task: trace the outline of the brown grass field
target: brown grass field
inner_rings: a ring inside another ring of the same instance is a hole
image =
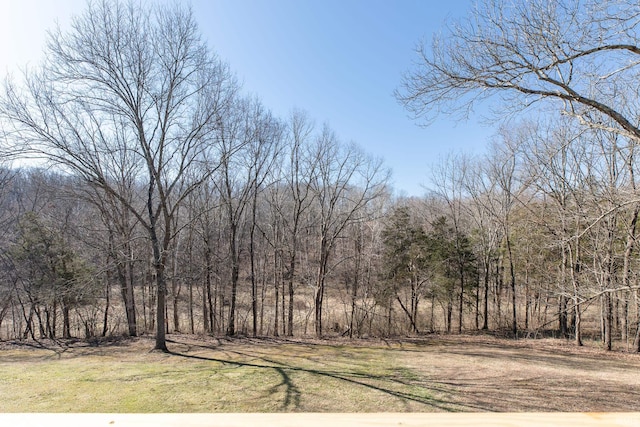
[[[640,412],[640,355],[619,352],[607,353],[590,344],[578,349],[569,341],[547,339],[515,341],[487,336],[429,336],[398,340],[228,339],[173,335],[169,341],[170,354],[150,351],[154,341],[149,338],[125,339],[103,342],[44,343],[43,347],[30,343],[8,342],[0,344],[0,412],[398,412],[528,412],[551,411],[578,412]]]

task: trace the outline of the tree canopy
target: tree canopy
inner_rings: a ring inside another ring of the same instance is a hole
[[[418,118],[431,122],[439,113],[459,112],[467,115],[476,101],[498,94],[504,101],[501,111],[524,108],[543,101],[554,101],[564,112],[591,126],[614,130],[634,139],[640,138],[640,129],[635,119],[638,109],[637,93],[639,89],[640,29],[637,18],[640,14],[640,5],[633,1],[623,0],[550,1],[542,0],[481,0],[465,19],[452,23],[428,45],[423,42],[416,49],[418,55],[416,67],[406,73],[396,95],[399,101]]]

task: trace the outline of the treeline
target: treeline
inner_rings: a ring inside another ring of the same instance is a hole
[[[479,166],[469,165],[465,159],[451,160],[437,176],[436,186],[454,216],[462,212],[460,200],[469,197],[477,207],[470,215],[474,222],[485,221],[485,212],[494,212],[503,262],[492,263],[504,271],[510,294],[512,332],[519,328],[518,298],[524,298],[526,325],[531,307],[539,304],[538,289],[557,300],[558,330],[564,334],[569,331],[580,345],[585,321],[593,322],[608,350],[616,336],[629,348],[639,351],[637,260],[637,220],[640,207],[637,186],[638,105],[639,3],[622,0],[549,1],[541,0],[480,0],[467,16],[449,25],[428,44],[420,43],[415,67],[406,73],[395,96],[418,119],[430,121],[442,112],[468,114],[480,100],[499,100],[494,111],[504,124],[492,154]],[[489,244],[483,253],[485,275],[490,264]],[[525,113],[530,123],[516,123]]]
[[[189,195],[174,218],[175,235],[167,249],[164,273],[168,296],[164,317],[168,331],[220,335],[315,335],[382,336],[431,332],[499,331],[516,336],[543,336],[572,337],[581,345],[584,331],[610,349],[616,340],[628,349],[637,349],[639,299],[637,250],[635,240],[638,209],[632,194],[635,171],[634,147],[613,133],[588,131],[567,123],[521,123],[504,134],[481,159],[455,154],[434,165],[432,180],[436,189],[422,198],[394,198],[387,189],[384,168],[353,146],[341,144],[325,127],[316,131],[304,115],[296,114],[279,128],[278,138],[238,149],[203,185]],[[4,169],[2,189],[3,271],[0,330],[5,338],[29,338],[154,333],[157,319],[157,284],[152,245],[143,225],[126,208],[77,176],[36,169]],[[129,192],[143,202],[144,186],[133,181]],[[255,162],[255,152],[264,153],[263,162]]]
[[[244,96],[231,71],[200,40],[198,28],[188,7],[106,2],[89,4],[68,33],[51,32],[44,66],[5,84],[0,103],[6,166],[0,170],[0,338],[22,339],[156,334],[156,348],[166,350],[166,332],[224,335],[341,335],[353,337],[490,330],[517,336],[572,336],[579,346],[587,333],[611,349],[616,340],[629,349],[640,350],[637,230],[640,200],[637,196],[635,140],[600,116],[600,126],[588,126],[570,117],[505,124],[484,157],[453,154],[432,166],[431,189],[424,198],[393,197],[384,164],[353,144],[346,144],[327,126],[318,126],[301,111],[279,119],[255,98]],[[37,159],[39,167],[16,167],[27,159]]]
[[[168,330],[192,333],[274,335],[323,334],[324,296],[333,291],[333,277],[343,277],[353,298],[360,298],[359,283],[350,280],[370,270],[362,241],[356,262],[351,251],[355,238],[363,241],[368,226],[388,198],[385,182],[387,175],[380,165],[353,145],[342,145],[325,129],[316,133],[302,115],[294,116],[295,127],[308,133],[289,139],[286,131],[273,147],[246,145],[225,160],[225,165],[185,199],[173,220],[174,233],[164,255],[164,280],[167,286],[166,323]],[[120,201],[114,200],[77,176],[33,168],[2,170],[2,266],[0,330],[5,338],[35,339],[78,336],[87,337],[155,332],[157,317],[157,281],[151,241],[140,221]],[[144,186],[131,183],[132,203],[143,203]],[[256,166],[251,157],[253,150],[263,150],[265,163]],[[356,271],[351,270],[357,261],[361,265]]]

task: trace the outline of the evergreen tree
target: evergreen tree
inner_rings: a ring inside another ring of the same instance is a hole
[[[398,207],[390,217],[389,223],[382,232],[382,240],[384,248],[383,275],[386,283],[390,285],[391,293],[387,293],[387,303],[391,305],[391,299],[395,298],[398,302],[411,323],[412,332],[419,332],[417,319],[419,302],[423,290],[429,279],[429,242],[423,229],[418,225],[413,224],[407,207]]]
[[[55,338],[58,306],[62,309],[63,321],[63,338],[71,338],[70,310],[92,299],[91,286],[85,286],[85,278],[88,271],[85,265],[54,228],[48,225],[33,212],[28,212],[19,220],[17,241],[10,251],[19,277],[23,285],[22,289],[29,303],[28,328],[26,333],[34,334],[30,321],[34,315],[38,319],[41,336]]]
[[[446,304],[446,326],[447,332],[451,331],[452,318],[454,302],[458,300],[459,318],[459,333],[462,329],[462,317],[464,309],[465,292],[469,291],[471,286],[477,286],[477,280],[478,276],[476,258],[472,250],[469,237],[464,233],[456,230],[447,223],[446,217],[440,216],[432,224],[432,230],[428,236],[430,252],[430,257],[438,286],[435,291],[441,301]]]

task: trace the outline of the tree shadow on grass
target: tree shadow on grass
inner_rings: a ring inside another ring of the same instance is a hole
[[[71,350],[82,349],[92,347],[98,347],[102,341],[110,345],[122,345],[120,340],[108,340],[104,339],[99,341],[95,340],[83,340],[75,338],[40,338],[42,339],[19,340],[11,340],[1,343],[0,350],[14,349],[27,350],[43,350],[49,352],[43,359],[56,358],[60,358]]]
[[[281,377],[282,381],[270,388],[270,393],[275,394],[281,387],[285,387],[285,396],[281,406],[283,410],[299,410],[302,393],[291,379],[291,373],[297,372],[310,374],[315,376],[337,380],[378,392],[384,393],[401,400],[403,403],[414,402],[435,409],[450,412],[454,412],[458,410],[477,411],[487,411],[483,407],[457,403],[430,397],[426,397],[410,392],[394,390],[380,385],[372,384],[366,381],[386,382],[391,381],[406,387],[415,386],[395,377],[372,375],[350,372],[343,372],[313,369],[286,365],[263,357],[259,357],[265,364],[228,360],[212,357],[188,354],[175,351],[168,351],[171,355],[185,358],[219,363],[225,365],[232,365],[240,367],[248,367],[275,371]],[[445,391],[434,388],[421,386],[421,388],[439,392]]]
[[[281,406],[281,408],[286,410],[291,409],[299,409],[300,405],[300,399],[301,395],[300,391],[296,385],[292,382],[290,377],[287,373],[286,370],[281,367],[274,367],[273,369],[281,376],[282,382],[278,384],[271,387],[270,392],[272,395],[277,393],[280,387],[285,386],[285,397]]]

